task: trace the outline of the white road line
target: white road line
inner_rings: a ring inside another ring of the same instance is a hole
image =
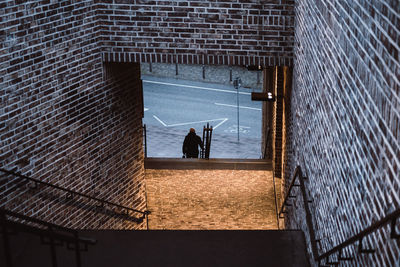
[[[148,108],[144,108],[144,111],[148,111],[149,109]]]
[[[239,125],[240,128],[244,128],[249,129],[252,127]],[[233,128],[237,128],[237,125],[232,125]]]
[[[158,116],[153,115],[154,118],[160,122],[163,126],[168,127],[162,120],[157,117]]]
[[[225,118],[225,119],[214,127],[214,129],[215,129],[224,123],[229,119],[227,118]]]
[[[204,87],[195,86],[178,84],[169,83],[161,82],[146,80],[142,80],[142,82],[152,83],[157,84],[168,85],[180,87],[193,88],[203,90],[215,91],[220,92],[222,92],[236,94],[238,93],[235,91],[219,89]],[[246,95],[251,95],[251,93],[243,92],[239,92],[239,94]]]
[[[263,109],[250,107],[243,106],[239,106],[239,108],[254,110],[262,111],[261,110]],[[219,103],[214,103],[216,105],[225,106],[232,107],[236,107],[234,108],[238,107],[236,105],[232,105]]]
[[[187,125],[199,123],[202,123],[216,121],[221,121],[214,129],[221,125],[229,119],[227,118],[222,118],[218,119],[206,120],[190,122],[180,123],[172,124],[168,125],[161,120],[161,119],[154,115],[152,116],[164,126],[167,127],[171,127]]]

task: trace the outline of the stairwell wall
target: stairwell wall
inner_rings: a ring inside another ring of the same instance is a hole
[[[400,74],[400,6],[397,1],[356,1],[328,0],[326,1],[296,1],[295,44],[294,76],[291,106],[291,120],[287,128],[289,141],[287,148],[286,180],[288,184],[297,164],[303,168],[308,179],[306,183],[308,190],[317,238],[321,240],[319,247],[320,254],[351,237],[394,210],[400,208]],[[355,245],[345,251],[347,255],[355,255],[356,261],[341,263],[345,266],[400,266],[400,249],[396,242],[390,239],[389,225],[370,235],[364,241],[366,245],[376,249],[378,253],[358,255]],[[302,199],[298,196],[297,203],[298,209],[292,209],[286,220],[286,227],[291,228],[300,228],[307,232],[304,210],[301,203]]]
[[[104,60],[116,62],[144,62],[219,65],[258,65],[269,66],[293,64],[294,0],[254,1],[250,0],[228,1],[223,0],[209,1],[180,1],[176,0],[164,1],[157,1],[98,0],[98,16],[101,27],[100,36]]]
[[[56,1],[45,0],[41,1],[1,1],[0,6],[0,161],[0,167],[19,172],[28,176],[134,208],[145,210],[143,157],[141,124],[142,112],[142,93],[139,64],[125,64],[121,65],[103,64],[98,41],[99,29],[96,14],[97,7],[93,1]],[[123,224],[93,211],[94,203],[88,203],[79,209],[75,207],[82,202],[78,197],[67,203],[64,195],[41,188],[32,191],[25,186],[16,189],[10,182],[12,178],[8,176],[1,176],[1,206],[42,219],[74,228],[142,228],[144,224],[127,223]],[[10,194],[2,194],[7,190],[12,190]]]

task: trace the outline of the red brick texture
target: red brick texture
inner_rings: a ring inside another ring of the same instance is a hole
[[[282,65],[293,65],[294,16],[294,0],[264,0],[260,1],[250,0],[228,1],[224,0],[210,1],[138,1],[116,0],[112,1],[98,0],[98,16],[100,28],[100,37],[104,60],[122,62],[154,62],[163,63],[241,65],[263,65],[267,66]]]
[[[96,42],[98,34],[94,1],[2,1],[0,5],[0,104],[0,167],[20,172],[29,176],[77,191],[141,210],[145,209],[143,156],[141,127],[142,109],[142,91],[140,77],[140,65],[135,63],[116,65],[102,63],[100,49]],[[1,193],[10,188],[9,194],[1,194],[1,205],[57,223],[76,228],[143,228],[143,224],[136,224],[112,219],[99,213],[85,212],[85,208],[74,207],[75,203],[64,203],[65,196],[55,191],[49,191],[42,188],[38,191],[29,191],[25,186],[18,189],[14,188],[8,176],[2,176],[0,181]],[[29,198],[25,197],[19,198],[23,194],[30,194]],[[79,199],[73,201],[81,203]]]
[[[400,162],[400,31],[400,6],[397,1],[327,1],[299,1],[296,5],[296,14],[294,78],[291,107],[291,120],[287,129],[289,139],[286,176],[287,183],[297,164],[304,168],[309,179],[306,185],[309,191],[309,198],[313,200],[311,207],[317,236],[321,241],[319,247],[320,253],[324,252],[362,230],[384,216],[400,207],[400,180],[399,176]],[[390,239],[389,225],[376,233],[369,235],[364,242],[378,251],[374,254],[358,254],[356,244],[345,253],[355,255],[356,259],[345,266],[399,266],[400,249],[396,242]],[[307,233],[305,216],[298,196],[297,209],[292,209],[286,221],[288,228],[301,228]]]

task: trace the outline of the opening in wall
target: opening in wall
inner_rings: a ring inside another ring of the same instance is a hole
[[[180,158],[183,154],[182,148],[183,142],[190,128],[194,128],[198,136],[203,137],[203,127],[209,123],[213,128],[210,150],[210,158],[254,158],[258,159],[262,157],[262,103],[251,100],[251,92],[262,92],[263,82],[262,69],[249,70],[245,67],[216,65],[185,65],[181,64],[141,63],[141,69],[144,97],[144,121],[146,125],[147,143],[147,157],[161,157]]]

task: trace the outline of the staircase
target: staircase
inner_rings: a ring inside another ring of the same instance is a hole
[[[305,245],[303,233],[299,231],[100,231],[85,231],[81,233],[98,239],[98,244],[87,252],[83,260],[83,266],[107,267],[112,266],[122,267],[127,266],[197,266],[201,267],[208,266],[270,266],[295,267],[308,266],[305,250]]]
[[[202,176],[204,181],[210,182],[210,186],[205,189],[208,194],[194,211],[205,213],[199,216],[187,217],[185,213],[182,220],[192,220],[199,217],[209,224],[214,220],[219,228],[203,228],[208,230],[160,230],[139,231],[125,230],[78,230],[74,235],[81,241],[57,239],[53,230],[57,226],[52,226],[48,229],[50,233],[43,238],[43,228],[31,223],[29,227],[38,227],[39,230],[26,231],[18,227],[12,228],[12,224],[22,221],[3,218],[0,221],[0,266],[10,267],[39,266],[65,267],[80,266],[93,267],[158,266],[243,266],[297,267],[309,266],[304,235],[302,231],[274,230],[210,230],[211,229],[231,229],[223,225],[225,220],[230,220],[227,225],[241,226],[248,229],[249,221],[259,229],[275,229],[265,227],[265,220],[258,215],[271,213],[272,223],[276,229],[276,216],[273,204],[264,205],[264,197],[274,191],[264,189],[264,185],[270,183],[270,178],[263,176],[259,181],[245,172],[272,173],[271,163],[264,160],[241,160],[167,159],[149,159],[145,160],[146,169],[153,168],[152,172],[177,170],[192,174],[202,172],[233,173],[241,177],[232,182],[231,176],[225,175],[211,178]],[[166,217],[174,216],[163,214],[160,210],[154,209],[151,214],[146,213],[151,228],[153,216]],[[217,205],[222,204],[223,210],[209,205],[208,200]],[[187,190],[188,198],[195,199],[197,195]],[[235,216],[217,217],[224,213]],[[171,180],[178,180],[178,176],[171,176]],[[196,176],[195,180],[201,182],[201,178]],[[191,213],[189,205],[185,212]],[[90,240],[90,246],[86,245],[86,240]],[[164,178],[158,175],[159,181]],[[192,189],[196,192],[195,184]]]
[[[170,266],[182,267],[193,266],[247,266],[296,267],[309,266],[303,233],[298,231],[165,231],[96,230],[92,231],[80,231],[80,235],[97,239],[96,245],[92,246],[85,252],[81,252],[81,266],[86,267]],[[41,245],[38,237],[19,233],[12,237],[12,255],[14,267],[37,266],[43,267],[52,266],[50,248],[45,245]],[[71,267],[76,265],[73,251],[59,245],[56,249],[58,267]],[[7,266],[4,261],[4,250],[0,244],[0,266]]]

